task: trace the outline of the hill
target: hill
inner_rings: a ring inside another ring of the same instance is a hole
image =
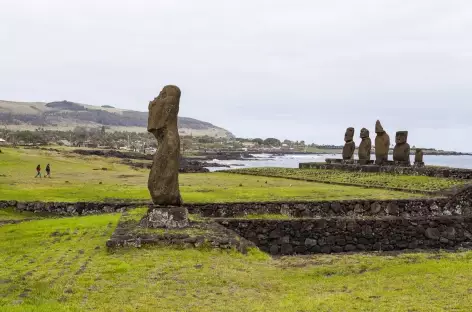
[[[71,130],[77,126],[88,127],[97,127],[106,126],[112,130],[136,132],[142,132],[146,131],[148,113],[130,110],[119,109],[108,105],[99,106],[95,106],[66,101],[62,101],[46,103],[42,102],[22,102],[4,101],[0,100],[0,124],[8,126],[8,128],[21,130],[34,129],[38,127],[42,127],[46,129],[63,130]],[[210,123],[191,118],[183,117],[179,117],[179,131],[181,135],[185,135],[202,136],[206,135],[214,137],[233,137],[233,134],[226,130]]]

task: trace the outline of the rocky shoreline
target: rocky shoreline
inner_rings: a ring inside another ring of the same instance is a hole
[[[124,152],[113,150],[84,150],[78,149],[73,151],[73,153],[89,156],[111,157],[116,158],[122,159],[122,164],[128,165],[136,169],[150,169],[152,165],[153,155],[145,154],[134,152]],[[208,170],[207,167],[215,167],[228,168],[231,166],[227,165],[198,160],[190,158],[181,158],[180,162],[179,173],[202,173],[209,172],[209,168]],[[133,160],[146,160],[150,162],[133,162]]]

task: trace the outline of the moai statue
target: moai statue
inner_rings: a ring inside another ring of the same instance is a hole
[[[154,206],[150,207],[147,216],[141,221],[144,226],[156,228],[158,227],[175,228],[184,227],[188,225],[188,220],[187,209],[178,207],[182,205],[182,200],[179,189],[178,175],[180,159],[180,139],[177,124],[181,91],[177,86],[168,85],[163,88],[158,97],[149,103],[148,132],[152,133],[157,140],[157,150],[154,156],[148,180],[148,187]]]
[[[372,146],[371,140],[369,136],[369,130],[365,128],[362,128],[360,133],[360,137],[362,140],[359,146],[358,152],[359,162],[359,163],[364,164],[368,163],[370,161],[371,155],[371,144]]]
[[[407,143],[408,131],[397,131],[396,134],[396,139],[395,137],[396,144],[393,151],[393,160],[397,162],[406,162],[410,163],[410,145]]]
[[[415,154],[415,160],[414,162],[415,166],[424,166],[423,155],[423,153],[422,149],[416,149]]]
[[[390,144],[390,140],[389,136],[384,130],[379,120],[377,120],[376,123],[375,127],[375,131],[377,135],[375,139],[375,146],[376,164],[382,164],[388,160],[388,155]]]
[[[343,152],[342,154],[343,160],[349,160],[353,159],[353,155],[355,150],[355,142],[353,141],[354,135],[354,128],[350,127],[346,129],[344,140],[345,140],[345,144],[343,148]]]

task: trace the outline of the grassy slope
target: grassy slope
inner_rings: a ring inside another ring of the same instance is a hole
[[[271,258],[255,250],[247,255],[209,250],[157,248],[141,249],[121,249],[113,253],[107,251],[104,247],[119,218],[118,214],[32,221],[0,227],[0,311],[211,311],[442,311],[446,310],[469,311],[471,306],[472,252],[448,254],[407,254],[395,257],[372,254]]]
[[[4,209],[0,209],[0,221],[7,220],[20,220],[33,219],[37,219],[42,217],[42,215],[37,213],[25,211],[26,212],[17,212],[12,208],[8,208]]]
[[[94,201],[110,199],[149,199],[147,188],[148,170],[134,170],[115,159],[77,155],[71,154],[29,149],[15,149],[7,148],[0,155],[0,199],[30,201],[34,200],[51,201]],[[219,202],[252,201],[297,200],[328,200],[362,198],[378,198],[378,199],[415,197],[415,195],[405,193],[383,190],[338,186],[274,178],[264,178],[223,173],[214,173],[210,174],[180,174],[181,191],[185,202]],[[51,165],[53,179],[34,179],[35,167],[39,162],[44,169],[47,163]],[[105,167],[109,170],[100,170]]]
[[[458,185],[464,184],[464,180],[441,178],[422,176],[417,176],[395,175],[387,173],[348,172],[337,170],[309,169],[273,168],[246,168],[233,170],[231,172],[251,174],[262,176],[277,177],[286,177],[302,179],[311,179],[319,181],[346,183],[360,185],[367,185],[377,187],[382,187],[399,188],[409,190],[432,191],[436,191]]]

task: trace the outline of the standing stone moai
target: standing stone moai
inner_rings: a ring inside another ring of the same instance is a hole
[[[365,128],[362,128],[360,132],[360,137],[362,140],[359,146],[358,153],[359,163],[364,164],[368,163],[370,161],[371,157],[371,149],[372,145],[371,140],[369,136],[369,130]]]
[[[178,175],[180,159],[180,139],[177,124],[181,91],[177,86],[167,85],[154,100],[149,103],[148,132],[152,133],[157,140],[157,150],[154,156],[148,180],[148,187],[154,206],[151,206],[147,214],[141,223],[146,226],[155,228],[159,227],[176,228],[184,227],[188,225],[188,219],[187,208],[178,207],[182,205],[182,200],[179,189]]]
[[[422,149],[416,149],[415,154],[415,160],[414,162],[415,166],[424,166],[423,155],[424,155]]]
[[[353,127],[350,127],[346,129],[344,140],[345,140],[345,145],[344,145],[342,154],[343,160],[349,160],[353,159],[353,155],[355,150],[355,143],[353,140],[355,131]]]
[[[388,161],[388,154],[390,146],[390,140],[389,136],[385,131],[382,126],[379,120],[377,120],[376,123],[375,127],[375,131],[377,135],[375,139],[375,146],[376,164],[382,164],[387,161]]]
[[[410,162],[410,145],[407,143],[408,131],[397,131],[396,134],[395,140],[396,144],[393,151],[393,160],[397,162],[411,163]]]

